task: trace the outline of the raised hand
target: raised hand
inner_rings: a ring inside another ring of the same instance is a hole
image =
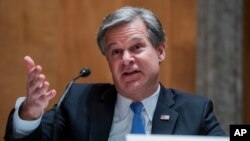
[[[26,86],[27,96],[20,109],[19,114],[22,119],[27,120],[33,120],[39,118],[42,114],[44,110],[48,105],[50,100],[56,95],[56,91],[54,89],[50,90],[49,89],[49,83],[50,82],[46,81],[45,75],[42,72],[42,68],[40,65],[36,65],[32,58],[28,56],[24,56],[24,61],[26,65],[27,71],[27,81]]]

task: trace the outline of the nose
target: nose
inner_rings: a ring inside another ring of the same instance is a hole
[[[132,64],[135,60],[135,59],[132,54],[128,51],[124,51],[122,58],[122,62],[124,65],[128,65]]]

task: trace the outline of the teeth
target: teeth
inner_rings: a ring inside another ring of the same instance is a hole
[[[123,72],[127,74],[137,72],[136,70],[129,70],[127,71]]]
[[[131,71],[127,71],[126,73],[131,73],[135,71],[133,70],[129,70]]]

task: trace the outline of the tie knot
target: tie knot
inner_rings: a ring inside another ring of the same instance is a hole
[[[140,102],[132,102],[130,106],[130,107],[134,113],[139,114],[141,113],[143,106],[144,105]]]

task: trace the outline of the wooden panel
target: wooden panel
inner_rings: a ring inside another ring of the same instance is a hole
[[[47,78],[50,82],[52,87],[56,88],[58,92],[57,97],[50,103],[49,108],[58,100],[67,84],[79,71],[83,66],[89,66],[92,70],[92,75],[85,79],[79,80],[79,82],[85,82],[89,83],[96,82],[113,82],[105,59],[101,54],[96,43],[96,32],[103,17],[113,10],[125,5],[140,6],[150,9],[159,17],[166,30],[168,37],[167,59],[161,65],[161,82],[169,87],[175,87],[187,91],[194,91],[194,87],[196,34],[196,0],[160,0],[156,1],[148,0],[130,0],[126,1],[122,0],[106,0],[107,5],[100,4],[100,0],[63,0],[59,1],[43,0],[27,0],[23,1],[15,0],[0,0],[0,63],[1,71],[0,76],[1,80],[0,85],[1,90],[0,107],[0,136],[3,136],[4,131],[8,114],[14,104],[17,97],[25,96],[25,69],[23,59],[24,55],[30,55],[34,58],[36,62],[42,65]]]
[[[196,0],[171,0],[169,6],[170,4],[169,11],[169,25],[168,29],[169,41],[169,47],[167,51],[167,55],[166,66],[162,66],[162,70],[168,73],[162,73],[163,78],[167,78],[165,80],[168,86],[178,88],[190,92],[195,92],[195,74],[196,44],[197,22],[197,4]]]
[[[3,140],[3,135],[5,127],[7,121],[7,117],[10,111],[13,107],[17,98],[26,95],[25,90],[26,77],[25,76],[25,69],[23,59],[24,55],[31,55],[37,62],[43,66],[44,71],[49,79],[52,86],[56,87],[57,62],[57,58],[56,54],[58,46],[58,26],[59,22],[58,17],[58,5],[57,1],[45,0],[36,0],[38,1],[28,0],[23,1],[15,0],[0,0],[0,68],[1,71],[0,76],[1,80],[0,85],[1,93],[0,104],[0,140]]]

